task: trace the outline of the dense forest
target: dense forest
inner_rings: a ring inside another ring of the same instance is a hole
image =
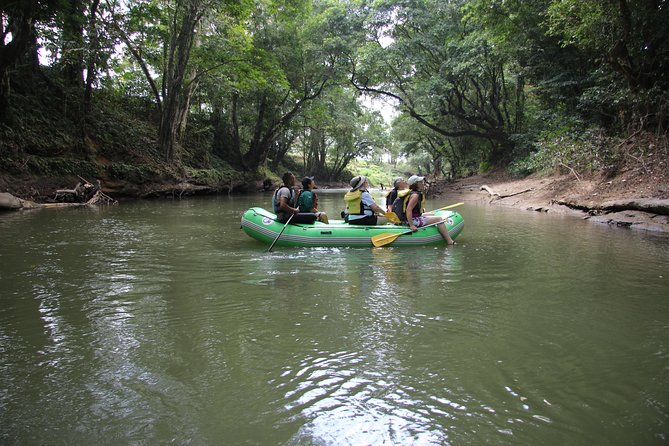
[[[385,181],[403,168],[452,178],[502,168],[519,175],[558,168],[578,173],[615,169],[623,156],[642,159],[659,146],[667,150],[666,133],[669,126],[669,2],[662,0],[39,0],[0,0],[0,170],[6,178],[45,178],[71,176],[102,179],[107,185],[186,182],[220,189],[275,178],[284,168],[315,175],[323,181],[347,180],[353,163],[364,162],[383,167],[375,180]],[[372,104],[383,104],[396,110],[390,123]]]

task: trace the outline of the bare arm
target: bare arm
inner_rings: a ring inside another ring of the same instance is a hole
[[[379,206],[375,203],[371,205],[371,207],[372,211],[376,214],[380,214],[381,215],[385,214],[386,211],[384,210]]]
[[[279,209],[287,213],[297,213],[299,212],[299,208],[295,208],[291,207],[288,203],[288,199],[286,197],[282,196],[280,198]]]

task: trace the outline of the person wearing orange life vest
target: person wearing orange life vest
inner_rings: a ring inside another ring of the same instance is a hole
[[[407,181],[410,191],[408,201],[406,207],[406,216],[409,227],[413,232],[417,231],[419,227],[438,222],[442,220],[442,218],[431,213],[423,213],[422,204],[424,201],[424,177],[413,175]],[[441,234],[449,246],[455,243],[450,236],[444,223],[442,222],[436,226]]]
[[[386,224],[387,218],[383,217],[384,211],[374,200],[368,190],[368,179],[363,175],[359,175],[354,177],[350,182],[351,187],[350,191],[346,193],[344,198],[346,205],[345,221],[350,224],[357,225],[369,225]]]

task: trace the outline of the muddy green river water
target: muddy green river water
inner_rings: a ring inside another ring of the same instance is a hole
[[[505,445],[649,445],[669,443],[669,236],[591,224],[576,218],[468,204],[456,208],[465,218],[465,228],[454,247],[364,248],[268,248],[242,233],[239,216],[250,206],[269,207],[271,194],[125,203],[111,208],[43,210],[0,214],[0,445],[148,444],[207,445]],[[332,216],[340,213],[342,192],[321,191],[320,207]],[[427,202],[430,209],[453,203],[445,199]]]

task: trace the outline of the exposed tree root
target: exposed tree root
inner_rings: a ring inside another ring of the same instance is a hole
[[[79,200],[72,202],[61,202],[39,203],[18,198],[8,193],[0,193],[0,210],[18,210],[27,209],[50,208],[72,207],[94,205],[117,205],[118,201],[110,197],[102,192],[99,179],[96,186],[80,177],[81,181],[72,189],[61,189],[57,190],[53,200],[64,199]]]
[[[508,194],[500,194],[494,191],[486,185],[482,185],[479,190],[484,190],[489,193],[489,194],[491,198],[491,202],[496,199],[498,200],[518,195],[535,190],[532,188],[526,189],[521,191]]]

